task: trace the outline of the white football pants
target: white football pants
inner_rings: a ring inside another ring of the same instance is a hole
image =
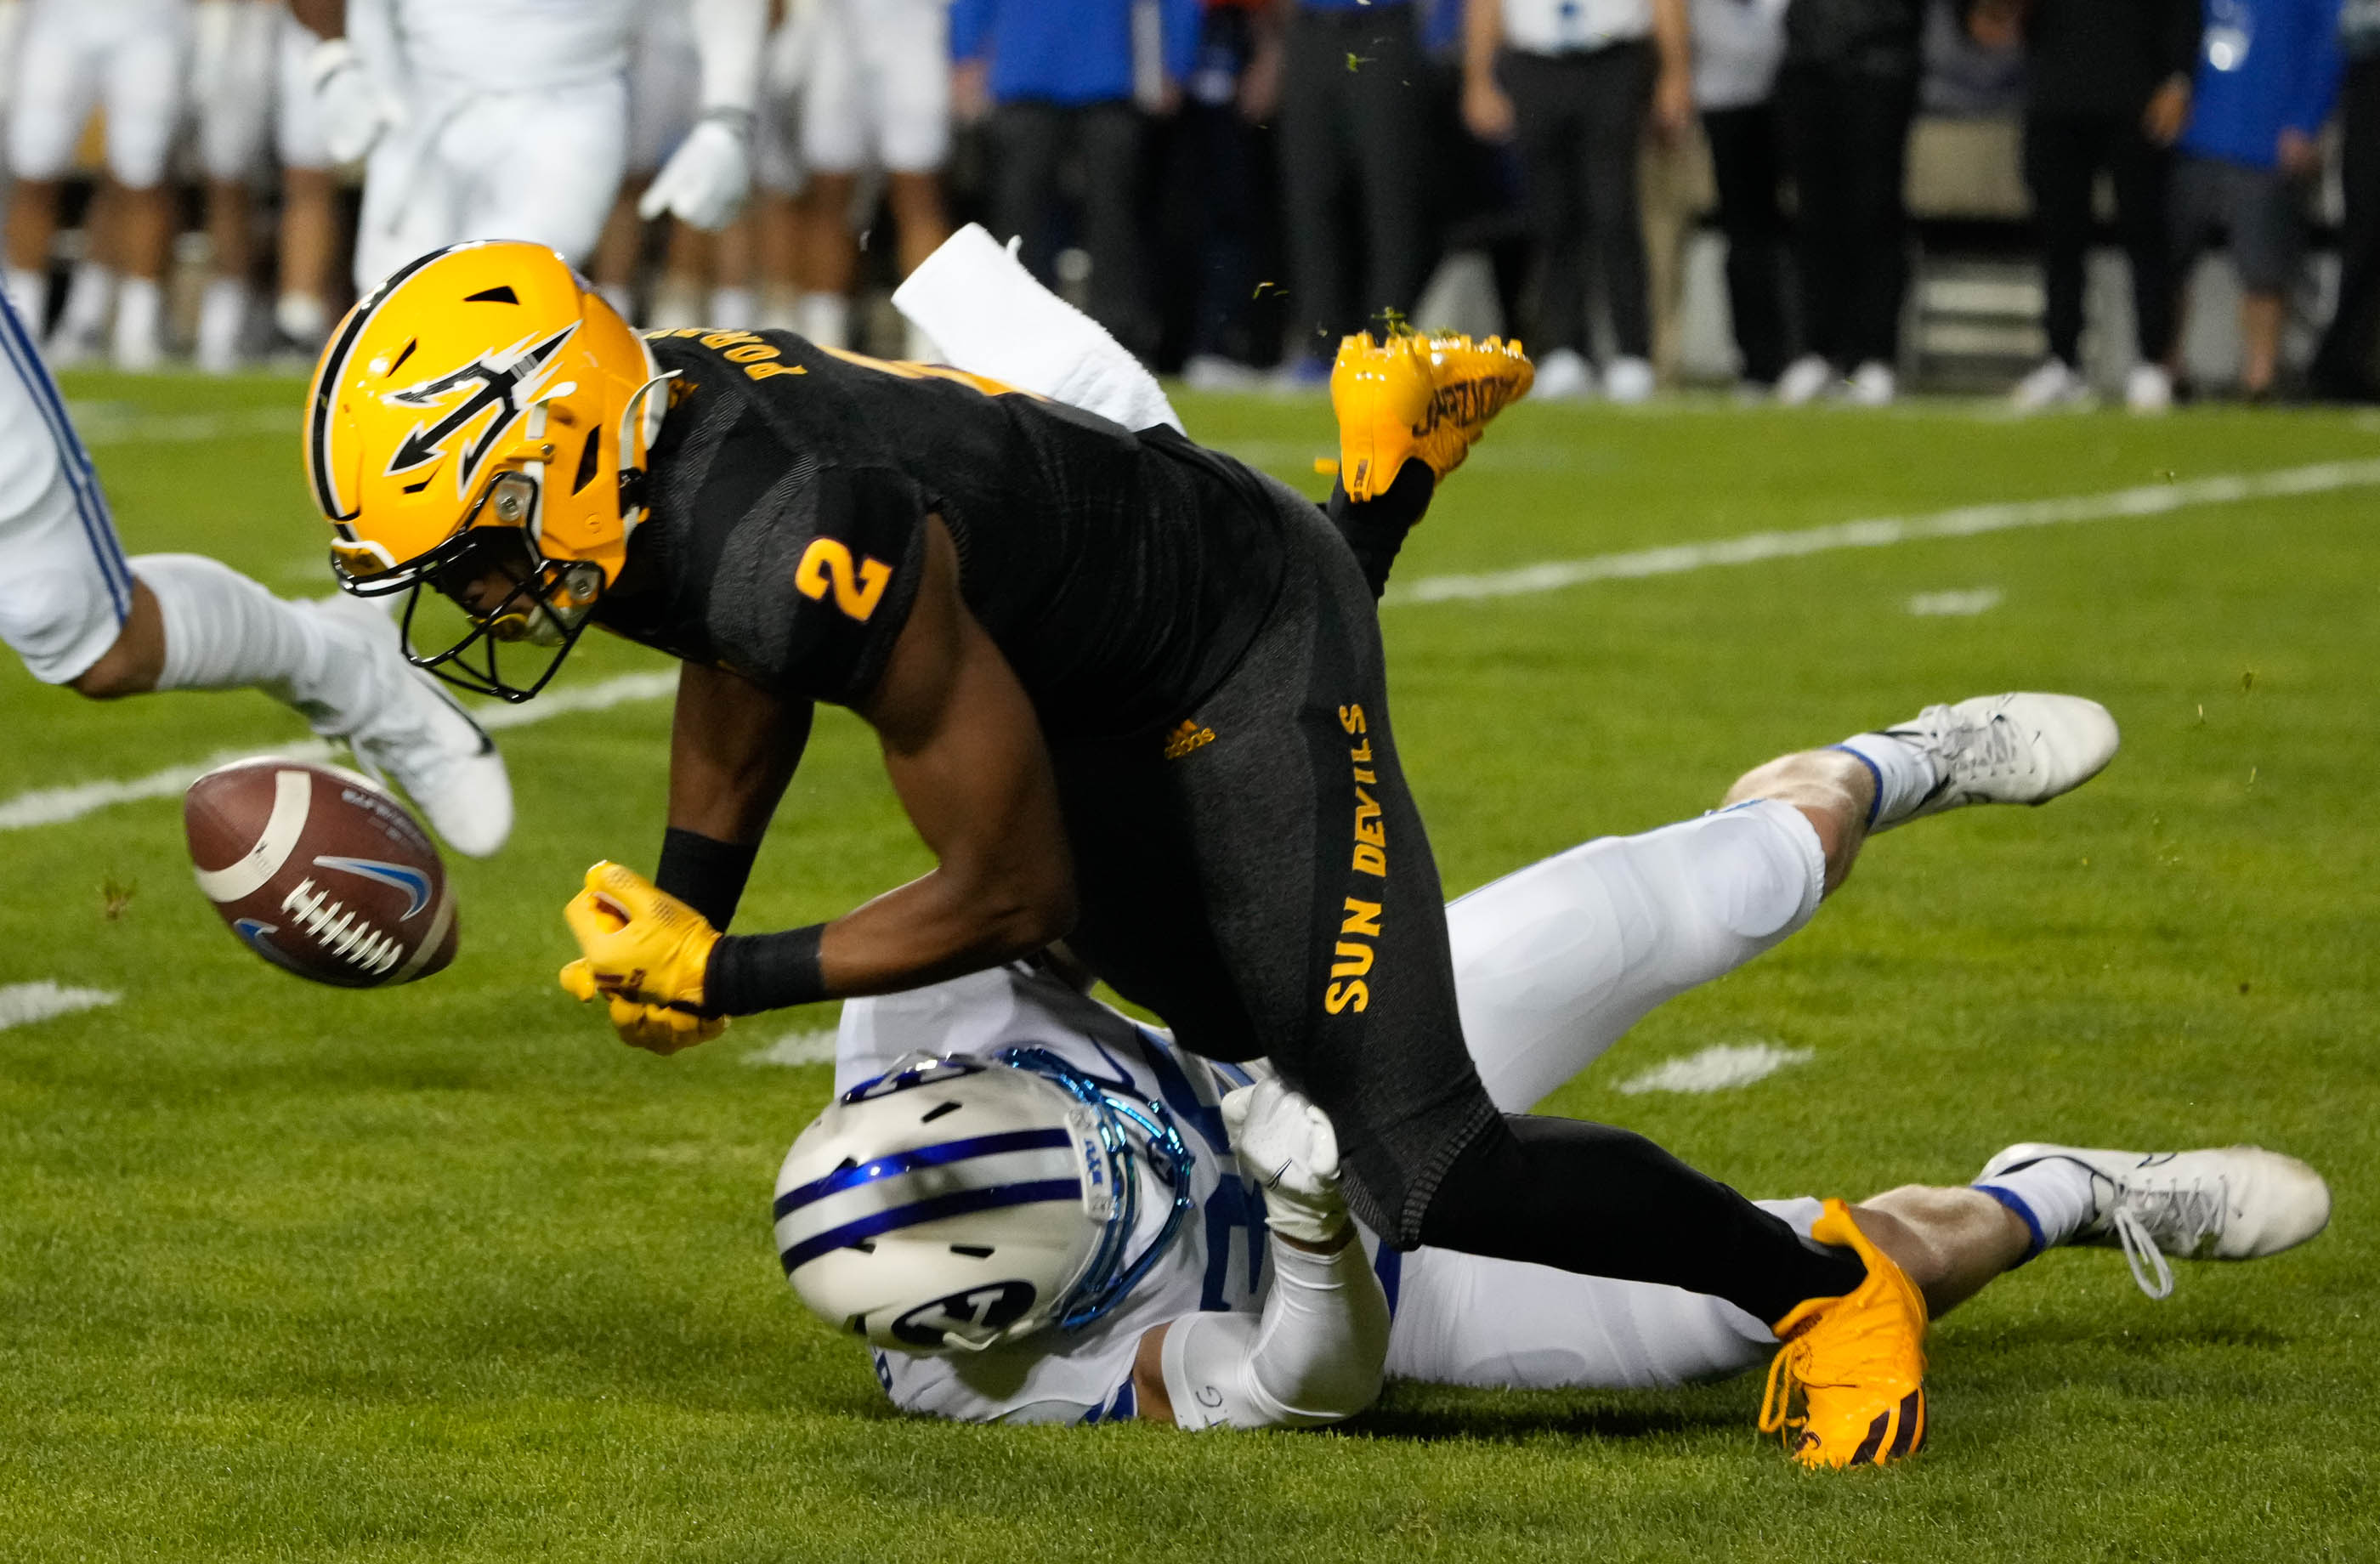
[[[355,261],[356,285],[366,292],[400,267],[431,250],[472,238],[526,240],[549,246],[578,267],[590,258],[619,188],[626,159],[627,109],[625,79],[614,75],[563,88],[493,92],[463,87],[421,91],[407,104],[412,116],[407,127],[384,136],[369,155]]]
[[[64,404],[12,302],[0,297],[0,639],[17,652],[36,678],[56,685],[79,677],[114,645],[131,606],[133,576],[86,453],[67,418]]]
[[[1522,1111],[1585,1068],[1657,1004],[1745,964],[1805,924],[1823,898],[1825,863],[1815,830],[1797,808],[1764,799],[1632,837],[1595,840],[1501,879],[1451,904],[1449,920],[1464,1035],[1492,1098],[1507,1111]],[[1386,1371],[1395,1377],[1469,1386],[1644,1388],[1726,1376],[1755,1364],[1777,1345],[1766,1324],[1722,1300],[1663,1286],[1573,1275],[1548,1267],[1427,1248],[1376,1256],[1395,1315]],[[1821,1211],[1815,1198],[1763,1203],[1806,1236]]]
[[[180,0],[32,0],[18,40],[16,93],[8,123],[8,164],[18,177],[39,180],[58,179],[67,172],[95,103],[105,106],[106,166],[118,182],[132,188],[151,188],[161,182],[182,105],[182,74],[188,38],[188,15]]]

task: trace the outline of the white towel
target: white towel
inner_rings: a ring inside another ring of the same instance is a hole
[[[1005,249],[979,224],[970,224],[954,234],[918,267],[892,297],[897,310],[939,346],[950,365],[1089,411],[1135,431],[1164,423],[1181,431],[1183,423],[1154,377],[1102,327],[1038,283],[1015,258],[1014,243]]]

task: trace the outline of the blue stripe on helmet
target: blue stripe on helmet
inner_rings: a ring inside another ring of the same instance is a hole
[[[1017,1151],[1073,1146],[1073,1134],[1067,1130],[1051,1126],[954,1140],[891,1154],[856,1165],[841,1168],[819,1179],[778,1194],[772,1209],[776,1220],[820,1199],[882,1179],[919,1169],[941,1166],[964,1160]]]
[[[948,1218],[1030,1204],[1080,1200],[1080,1181],[1072,1178],[1038,1181],[951,1193],[872,1215],[825,1231],[781,1252],[782,1266],[788,1276],[819,1255],[894,1231]]]

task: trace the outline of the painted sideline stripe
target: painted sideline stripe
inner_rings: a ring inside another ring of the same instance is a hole
[[[1789,1049],[1770,1042],[1712,1046],[1689,1056],[1673,1059],[1621,1083],[1616,1089],[1624,1096],[1658,1093],[1705,1094],[1753,1084],[1788,1067],[1806,1062],[1815,1055],[1812,1049]]]
[[[1382,606],[1527,595],[1604,580],[1634,579],[1857,547],[1883,547],[1912,540],[1965,537],[2004,530],[2160,515],[2197,505],[2320,493],[2380,484],[2380,458],[2208,478],[2082,496],[1966,506],[1912,517],[1886,517],[1536,564],[1500,573],[1429,576],[1389,590]],[[29,792],[0,803],[0,830],[66,823],[116,803],[176,794],[202,771],[249,752],[224,752],[201,763],[166,768],[141,778]],[[620,676],[593,685],[550,692],[530,704],[474,709],[482,726],[499,731],[668,695],[675,688],[675,673],[657,672]],[[319,742],[264,752],[313,761],[326,758],[330,747]]]
[[[219,765],[260,754],[315,763],[332,758],[333,745],[318,739],[280,746],[221,751],[200,761],[171,766],[128,780],[98,782],[30,791],[0,803],[0,831],[65,824],[116,804],[178,795],[200,775]],[[674,692],[678,678],[674,673],[645,673],[620,676],[588,685],[550,691],[534,703],[475,708],[472,714],[486,728],[500,730],[528,726],[549,720],[660,697]]]
[[[1502,572],[1424,577],[1386,592],[1382,606],[1488,599],[1539,593],[1605,580],[1636,579],[1847,549],[1885,547],[1910,541],[1968,537],[2008,530],[2157,515],[2190,507],[2262,498],[2301,496],[2380,484],[2380,459],[2313,464],[2257,474],[2233,474],[2095,494],[1965,506],[1915,516],[1870,518],[1797,530],[1765,531],[1720,540],[1534,564]]]
[[[49,980],[0,986],[0,1031],[91,1009],[115,1004],[121,996],[112,991],[83,988],[63,987]]]

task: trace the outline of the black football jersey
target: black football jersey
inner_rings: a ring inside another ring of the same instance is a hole
[[[963,598],[1013,665],[1051,737],[1115,734],[1149,727],[1186,709],[1228,674],[1269,608],[1282,574],[1280,513],[1247,469],[1167,430],[1135,433],[1092,415],[961,372],[830,353],[789,333],[656,333],[650,346],[672,382],[672,409],[650,458],[649,517],[631,538],[626,566],[595,612],[605,628],[686,659],[731,669],[780,694],[850,705],[873,689],[915,599],[929,515],[940,515],[957,547]]]

